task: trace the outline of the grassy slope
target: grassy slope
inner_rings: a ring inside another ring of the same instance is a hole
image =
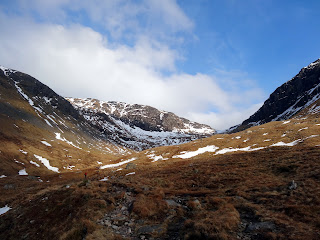
[[[90,182],[83,181],[83,173],[74,171],[69,173],[41,176],[43,182],[22,176],[13,176],[0,179],[1,207],[7,204],[14,209],[0,217],[0,239],[83,239],[134,239],[141,236],[158,239],[246,239],[320,239],[320,170],[319,153],[320,137],[308,137],[320,134],[320,123],[316,114],[305,119],[293,119],[289,123],[273,122],[231,135],[218,135],[179,146],[161,147],[131,155],[124,159],[135,157],[133,169],[125,169],[117,171],[120,167],[101,170],[95,169],[88,170]],[[221,148],[267,147],[259,151],[248,152],[240,151],[218,155],[214,153],[204,153],[189,159],[172,158],[184,151],[193,151],[209,145],[214,145]],[[268,147],[280,141],[288,143],[299,139],[303,139],[296,146]],[[149,158],[152,154],[169,159],[154,162]],[[294,190],[287,189],[293,179],[299,186]],[[108,177],[109,181],[101,182],[104,177]],[[125,175],[134,171],[134,175]]]
[[[5,79],[1,79],[0,90],[0,159],[1,163],[0,168],[0,175],[13,176],[18,174],[18,171],[25,168],[30,175],[44,175],[54,173],[49,170],[34,156],[35,154],[49,160],[52,166],[59,168],[60,172],[70,171],[70,166],[75,166],[72,168],[80,170],[85,168],[97,166],[97,160],[105,164],[117,159],[124,154],[127,154],[133,151],[124,148],[115,146],[91,135],[83,131],[77,122],[51,107],[50,111],[52,111],[56,114],[51,113],[51,117],[55,120],[58,125],[49,126],[45,120],[47,116],[41,113],[37,113],[34,109],[17,91],[12,82]],[[57,139],[55,133],[60,133],[62,138],[64,138],[81,148],[77,148],[64,141]],[[52,146],[47,146],[40,141],[45,141]],[[30,161],[36,162],[40,167],[30,163]],[[43,109],[50,108],[50,106],[43,106]]]

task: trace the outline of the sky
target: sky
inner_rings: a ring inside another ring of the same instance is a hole
[[[0,65],[30,74],[62,96],[67,97],[94,98],[105,101],[117,101],[148,105],[170,112],[194,121],[207,124],[216,129],[222,130],[240,123],[255,112],[275,89],[295,76],[301,69],[320,57],[320,34],[319,19],[320,1],[316,0],[303,1],[298,0],[111,0],[0,0]]]

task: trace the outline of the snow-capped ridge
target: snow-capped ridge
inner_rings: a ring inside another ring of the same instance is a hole
[[[18,71],[2,66],[1,64],[0,66],[0,70],[2,70],[4,74],[4,75],[8,77],[10,74],[10,73],[14,73]]]
[[[320,65],[320,58],[315,61],[311,63],[307,66],[302,69],[312,69],[317,66]]]
[[[188,142],[196,139],[213,135],[215,130],[206,125],[193,122],[179,117],[172,113],[145,105],[131,104],[115,101],[102,101],[90,98],[83,99],[79,98],[66,98],[74,107],[80,111],[84,118],[114,141],[119,144],[138,150],[142,150],[154,147],[168,145],[175,145]]]

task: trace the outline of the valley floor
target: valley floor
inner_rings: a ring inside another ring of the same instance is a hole
[[[0,179],[1,206],[6,206],[12,208],[0,216],[0,239],[7,239],[293,239],[320,239],[320,152],[318,147],[310,147],[300,144],[293,147],[275,147],[252,152],[243,152],[191,160],[162,161],[141,165],[129,164],[121,170],[109,169],[100,170],[96,169],[88,170],[88,178],[84,180],[84,172],[80,171],[41,177],[41,183],[38,177],[25,176],[5,177]]]

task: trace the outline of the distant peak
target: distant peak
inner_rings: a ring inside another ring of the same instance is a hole
[[[12,70],[10,69],[5,67],[1,65],[0,64],[0,69],[4,72]]]
[[[307,66],[303,68],[305,69],[313,69],[315,66],[320,65],[320,58],[318,59]]]
[[[3,66],[1,64],[0,66],[0,70],[2,70],[5,76],[9,76],[10,73],[13,73],[18,72],[14,70]]]

